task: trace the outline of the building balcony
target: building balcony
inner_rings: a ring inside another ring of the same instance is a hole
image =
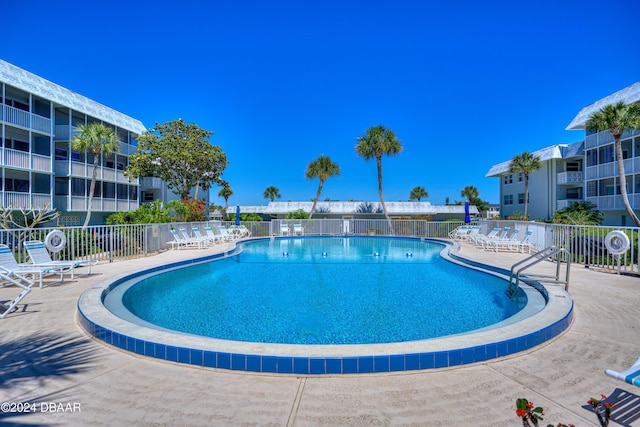
[[[111,212],[135,210],[139,207],[139,200],[126,200],[109,198],[95,197],[92,200],[92,212]],[[72,196],[55,196],[55,207],[61,211],[74,212],[86,212],[88,208],[88,197]]]
[[[579,171],[577,172],[562,172],[557,174],[557,184],[562,185],[569,185],[582,184],[584,181],[583,172]]]
[[[150,190],[155,189],[157,190],[162,189],[162,181],[160,178],[156,177],[143,177],[139,179],[139,185],[141,190]]]
[[[586,200],[597,205],[597,210],[625,210],[621,195],[612,195],[610,196],[588,197],[587,196]],[[634,210],[640,209],[640,193],[628,193],[629,202]]]
[[[48,134],[51,134],[52,130],[52,123],[51,119],[13,107],[7,105],[3,105],[0,109],[0,120],[10,124]]]
[[[0,157],[0,162],[3,166],[21,169],[45,172],[52,172],[52,157],[11,149],[1,149],[2,153]]]
[[[562,200],[557,200],[556,203],[556,210],[566,209],[567,208],[573,203],[582,201],[582,199],[564,199]]]
[[[6,191],[4,192],[0,192],[0,201],[2,201],[4,207],[9,208],[15,208],[34,209],[39,210],[52,207],[52,196],[49,194],[41,194],[17,192],[10,192]]]

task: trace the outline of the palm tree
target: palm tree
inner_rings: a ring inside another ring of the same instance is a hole
[[[618,180],[623,203],[627,212],[636,225],[640,227],[640,220],[634,212],[629,202],[626,184],[626,178],[624,168],[624,161],[622,153],[621,137],[626,128],[640,129],[640,103],[628,104],[619,101],[616,105],[608,105],[599,110],[591,115],[585,126],[588,131],[597,132],[597,131],[608,130],[614,138],[618,171]]]
[[[332,176],[336,176],[340,175],[340,169],[339,165],[335,163],[328,156],[322,155],[318,158],[310,162],[305,173],[305,177],[308,179],[318,178],[320,182],[316,196],[313,202],[311,210],[309,214],[309,219],[311,219],[315,211],[315,208],[322,191],[323,185],[326,179]]]
[[[422,197],[423,198],[429,197],[428,193],[424,187],[420,186],[416,186],[411,190],[409,200],[412,200],[416,199],[419,203]]]
[[[372,158],[376,159],[377,166],[378,184],[380,199],[384,214],[388,222],[391,234],[394,234],[393,226],[388,214],[384,200],[382,185],[382,155],[396,155],[402,151],[402,144],[391,129],[386,129],[383,125],[378,125],[370,128],[365,131],[365,135],[358,137],[355,149],[356,153],[362,157],[367,161]]]
[[[478,198],[479,196],[479,191],[475,186],[469,185],[465,187],[464,187],[462,191],[461,192],[461,196],[466,198],[466,199],[470,201],[474,198]]]
[[[94,156],[92,177],[90,187],[87,214],[83,227],[87,227],[89,223],[91,215],[92,203],[96,183],[98,166],[101,155],[108,157],[118,152],[120,148],[118,138],[112,129],[102,124],[93,122],[86,125],[80,124],[77,128],[76,132],[71,142],[73,150],[79,152],[92,152]]]
[[[222,188],[219,190],[218,195],[219,197],[223,197],[225,201],[224,214],[225,219],[227,218],[228,214],[227,215],[228,205],[228,200],[234,193],[229,184],[227,181],[223,181],[222,184]]]
[[[530,173],[540,168],[542,165],[539,157],[527,152],[524,152],[519,155],[514,156],[511,161],[509,171],[512,173],[522,173],[523,175],[525,188],[524,201],[524,218],[527,219],[529,195],[528,188]]]
[[[265,189],[263,196],[264,198],[268,198],[269,199],[273,202],[275,198],[280,198],[281,196],[278,188],[274,186],[270,186]]]

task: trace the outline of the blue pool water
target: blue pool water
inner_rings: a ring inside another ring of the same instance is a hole
[[[164,328],[192,334],[238,341],[302,344],[364,344],[412,341],[467,332],[498,323],[517,313],[527,303],[522,297],[515,302],[505,296],[506,282],[499,278],[454,264],[441,258],[442,244],[414,239],[353,237],[347,238],[330,237],[261,240],[244,244],[243,251],[232,257],[166,272],[147,278],[130,287],[123,295],[123,303],[127,309],[143,320]]]

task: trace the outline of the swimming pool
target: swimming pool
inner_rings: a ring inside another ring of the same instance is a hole
[[[112,345],[142,354],[166,360],[227,369],[266,372],[309,374],[359,373],[436,368],[482,361],[528,349],[557,335],[569,325],[572,317],[572,303],[549,316],[548,305],[557,306],[555,298],[545,304],[545,295],[525,284],[523,291],[529,301],[526,307],[512,315],[492,326],[472,327],[473,333],[452,332],[444,338],[416,337],[393,338],[382,343],[370,344],[381,340],[352,342],[341,338],[336,346],[332,341],[316,341],[317,331],[325,329],[324,319],[318,326],[315,320],[308,321],[306,337],[312,339],[301,344],[269,339],[246,337],[234,337],[223,339],[216,333],[212,338],[171,331],[165,326],[159,327],[116,310],[115,314],[103,308],[102,299],[128,288],[135,289],[134,283],[153,282],[160,272],[177,272],[185,277],[185,265],[193,265],[195,277],[203,275],[198,270],[214,259],[221,270],[222,263],[257,264],[273,268],[295,266],[309,273],[315,268],[328,267],[334,278],[348,277],[344,269],[353,267],[353,260],[339,267],[333,248],[322,250],[314,244],[320,240],[305,237],[293,239],[256,239],[261,241],[246,245],[243,252],[235,251],[141,271],[112,280],[84,293],[78,304],[80,323],[88,332]],[[396,274],[408,267],[421,268],[433,263],[447,265],[456,260],[449,255],[450,245],[443,252],[444,258],[421,252],[423,248],[440,244],[422,239],[392,239],[394,244],[379,250],[369,249],[365,251],[348,239],[348,259],[360,258],[377,279],[351,280],[351,282],[368,283],[374,292],[381,291],[380,300],[402,288],[387,290],[378,287],[382,282],[395,282],[380,274],[380,269]],[[167,317],[193,318],[191,301],[173,299],[173,314]],[[479,276],[483,282],[502,281],[502,293],[507,284],[494,276],[500,272],[479,272],[464,268],[453,275]],[[235,330],[247,329],[246,322],[236,322]],[[344,247],[346,240],[334,237],[331,241]],[[416,297],[410,295],[399,299],[412,303]],[[270,251],[258,250],[260,244],[272,246]],[[269,324],[265,319],[249,324],[249,329],[258,323]],[[406,273],[401,273],[399,283],[406,283]],[[237,295],[237,288],[231,288],[228,295]],[[300,275],[284,274],[299,279],[292,282],[300,282]],[[359,290],[353,293],[362,298],[364,292]],[[394,328],[414,330],[413,326]],[[400,324],[405,324],[406,316],[402,316]],[[370,326],[369,331],[382,328]],[[453,292],[436,291],[441,294]],[[292,308],[296,302],[287,305]]]
[[[321,237],[255,241],[244,244],[242,252],[228,258],[168,272],[141,280],[121,292],[110,293],[105,300],[107,307],[122,305],[135,316],[153,325],[186,333],[228,340],[291,344],[371,344],[410,341],[463,333],[492,325],[510,318],[527,305],[523,291],[513,300],[505,296],[505,280],[445,261],[440,255],[445,244],[420,240],[361,237]],[[189,311],[175,311],[175,301],[189,301]]]

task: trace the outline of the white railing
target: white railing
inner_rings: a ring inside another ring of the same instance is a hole
[[[51,119],[6,105],[3,105],[4,109],[3,120],[9,123],[26,128],[31,128],[49,134],[51,133],[51,127],[52,123]]]
[[[100,172],[102,172],[102,178],[106,180],[113,181],[115,181],[116,177],[116,171],[113,169],[102,167],[100,167],[101,171],[99,169],[98,174],[98,176],[100,176]]]
[[[34,170],[47,172],[51,172],[52,168],[52,161],[51,157],[37,154],[32,154],[32,169]]]
[[[51,119],[35,114],[31,114],[32,124],[32,128],[45,133],[50,134],[52,130],[51,127],[52,123]]]
[[[32,207],[35,209],[42,209],[46,207],[47,207],[51,208],[52,204],[51,203],[51,195],[45,194],[32,194]]]
[[[632,227],[581,226],[518,221],[496,221],[482,220],[480,223],[482,227],[481,233],[485,233],[494,227],[503,227],[508,226],[512,229],[518,229],[522,233],[533,231],[529,241],[539,250],[551,246],[564,247],[571,256],[571,262],[584,264],[586,267],[593,266],[614,271],[618,269],[618,256],[610,255],[604,243],[608,233],[615,230],[621,230],[629,236],[631,244],[630,249],[620,257],[620,271],[632,273],[639,273],[640,254],[638,248],[638,237],[640,233],[640,228]]]
[[[4,121],[16,125],[26,128],[29,128],[29,119],[30,113],[10,106],[4,105]]]
[[[30,168],[30,153],[17,150],[9,149],[5,149],[5,160],[4,165],[28,169]]]
[[[486,234],[491,228],[508,226],[522,232],[531,231],[530,242],[539,249],[554,245],[565,249],[571,256],[571,261],[614,271],[618,270],[630,273],[638,273],[638,236],[640,229],[636,227],[609,227],[564,225],[517,221],[480,220],[481,233]],[[65,226],[63,230],[67,236],[67,246],[61,254],[61,259],[86,259],[111,260],[122,257],[144,256],[167,248],[167,242],[173,240],[170,229],[184,227],[190,232],[192,226],[218,225],[222,222],[204,222],[200,223],[173,223],[111,226],[73,227]],[[251,232],[253,237],[280,236],[280,224],[287,224],[291,233],[295,232],[292,224],[301,224],[304,235],[344,235],[345,221],[348,221],[348,235],[366,235],[388,227],[385,220],[357,220],[323,219],[319,220],[285,220],[242,222]],[[463,223],[457,222],[435,222],[411,220],[392,221],[397,235],[433,238],[447,238],[449,232]],[[0,243],[8,244],[20,256],[23,240],[30,239],[44,240],[51,227],[32,230],[0,230]],[[620,230],[630,236],[631,247],[621,258],[618,266],[618,257],[609,254],[604,244],[607,233],[614,230]],[[233,226],[233,222],[222,223]]]
[[[557,184],[582,184],[584,180],[582,172],[562,172],[557,174]]]
[[[141,188],[156,189],[161,189],[162,187],[162,181],[160,178],[156,177],[142,177],[144,178],[140,178],[139,184]]]
[[[76,162],[72,161],[71,164],[71,175],[74,176],[87,177],[88,175],[86,169],[86,164],[81,162]]]
[[[30,193],[14,192],[5,192],[4,203],[4,207],[27,207],[31,205],[30,200]]]

